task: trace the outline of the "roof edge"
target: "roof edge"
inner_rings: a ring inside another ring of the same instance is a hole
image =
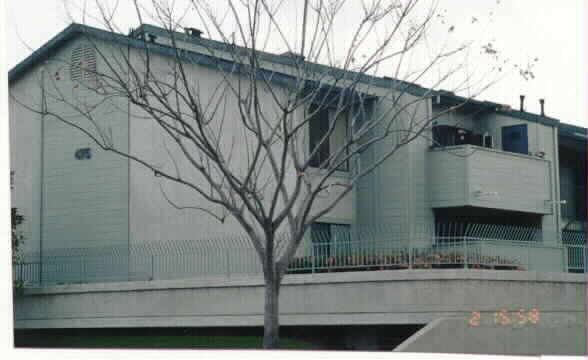
[[[481,101],[456,95],[452,92],[444,90],[436,90],[425,88],[417,84],[391,78],[371,76],[366,74],[365,81],[382,88],[400,88],[410,94],[417,96],[439,96],[443,103],[456,105],[461,103],[465,103],[500,114],[559,128],[562,136],[578,139],[577,133],[585,134],[588,129],[574,125],[562,123],[558,119],[527,112],[512,110],[505,110],[504,105],[488,101]],[[8,75],[9,84],[13,83],[26,73],[28,69],[42,62],[53,52],[66,42],[78,35],[85,33],[106,36],[111,40],[116,41],[124,38],[128,41],[133,41],[126,35],[77,23],[72,23],[12,68]],[[175,32],[185,41],[204,42],[219,47],[227,45],[219,41],[202,38],[192,38],[183,33]],[[285,64],[293,61],[286,56],[264,52],[260,52],[267,60]],[[149,24],[143,24],[134,31],[142,29],[149,31],[157,32],[162,36],[164,32],[170,35],[168,30]],[[322,69],[331,69],[351,74],[357,74],[347,70],[334,68],[330,66],[308,62],[309,65]]]
[[[24,59],[16,65],[9,71],[8,78],[10,84],[17,80],[31,67],[41,62],[47,58],[50,53],[60,46],[66,41],[72,38],[78,33],[82,32],[83,25],[72,23],[63,30]]]
[[[561,121],[558,119],[524,111],[512,110],[504,105],[488,101],[482,101],[463,97],[447,91],[442,90],[438,92],[439,100],[437,104],[454,105],[466,104],[501,115],[508,116],[541,124],[554,127],[558,127]]]

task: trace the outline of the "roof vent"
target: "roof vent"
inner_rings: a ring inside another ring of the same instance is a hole
[[[194,38],[200,38],[203,32],[200,30],[195,28],[189,27],[184,28],[184,30],[187,35]]]
[[[72,81],[81,83],[88,87],[96,87],[98,77],[97,74],[96,50],[92,44],[85,42],[76,46],[72,52],[70,66],[70,76]]]

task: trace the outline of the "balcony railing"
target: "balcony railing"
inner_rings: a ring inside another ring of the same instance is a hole
[[[384,234],[368,234],[364,232],[348,231],[344,235],[340,230],[334,236],[332,232],[308,235],[288,267],[288,274],[314,273],[340,271],[362,271],[408,269],[484,269],[529,271],[584,272],[586,268],[586,245],[546,246],[534,241],[512,241],[513,235],[529,233],[522,228],[508,232],[504,226],[480,225],[473,227],[478,233],[440,233],[438,226],[436,232],[411,235],[411,241],[399,242],[398,238]],[[24,282],[26,286],[44,286],[58,284],[181,279],[213,276],[262,275],[258,256],[245,237],[200,240],[155,242],[132,245],[131,249],[122,247],[45,250],[42,258],[37,254],[25,254],[24,262],[13,266],[13,278]],[[281,237],[278,242],[278,251],[283,250],[286,237]],[[503,239],[496,238],[497,229],[502,229]],[[402,244],[416,243],[429,245],[413,246],[398,246]],[[427,237],[427,242],[414,242],[419,237]]]

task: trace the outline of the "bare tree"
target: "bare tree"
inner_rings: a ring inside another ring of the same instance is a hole
[[[426,110],[437,92],[414,85],[427,80],[432,90],[452,80],[452,89],[467,87],[473,97],[490,84],[484,75],[475,79],[462,71],[468,50],[467,44],[430,46],[429,33],[441,17],[436,4],[417,0],[380,1],[308,0],[301,2],[301,21],[286,22],[286,13],[291,10],[290,2],[263,0],[228,1],[219,8],[216,1],[190,0],[183,10],[164,0],[134,1],[132,5],[140,24],[155,22],[167,32],[163,42],[144,25],[123,36],[115,21],[117,8],[96,1],[97,13],[87,13],[124,41],[126,45],[106,47],[88,32],[86,41],[96,53],[100,68],[91,63],[61,59],[78,78],[73,93],[51,73],[42,80],[44,100],[40,107],[18,100],[33,111],[58,120],[82,132],[103,149],[139,163],[167,182],[189,189],[206,201],[202,204],[183,206],[169,200],[176,208],[197,209],[221,222],[236,221],[249,238],[261,261],[265,283],[264,348],[278,347],[280,284],[292,259],[311,225],[334,209],[351,192],[361,179],[390,158],[402,147],[426,134],[436,116]],[[169,144],[165,150],[175,165],[167,169],[117,144],[101,109],[114,109],[121,99],[129,105],[137,122],[156,127]],[[383,149],[372,162],[357,162],[363,152],[376,146]],[[204,40],[196,29],[179,30],[190,23],[198,23],[207,36],[221,41]],[[204,87],[200,80],[202,71],[214,71],[215,82]],[[348,170],[347,180],[341,181],[335,176],[340,169]],[[280,48],[286,51],[281,57],[266,51]],[[391,78],[377,78],[378,73]]]

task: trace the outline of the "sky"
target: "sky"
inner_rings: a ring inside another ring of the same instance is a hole
[[[588,125],[586,119],[587,81],[586,64],[587,24],[586,20],[587,6],[585,1],[575,0],[548,1],[544,0],[479,0],[473,1],[451,0],[440,0],[440,8],[446,9],[447,23],[455,26],[457,30],[464,28],[474,16],[483,23],[473,35],[482,43],[491,40],[502,56],[522,64],[538,59],[533,70],[536,78],[526,81],[513,71],[507,76],[501,76],[500,81],[481,94],[477,99],[497,102],[519,108],[519,95],[526,94],[526,111],[539,113],[539,99],[544,97],[546,114],[563,122],[583,126]],[[7,49],[6,64],[8,70],[24,59],[35,49],[39,47],[66,27],[70,18],[65,10],[63,0],[9,0],[6,5],[7,18],[6,27]],[[120,27],[136,25],[132,12],[121,6],[116,16],[129,20]],[[82,6],[83,1],[70,1],[69,10],[75,12],[75,6]],[[470,66],[475,70],[477,65],[474,61]],[[125,11],[129,11],[129,15],[125,17]],[[92,19],[86,19],[90,24]]]

